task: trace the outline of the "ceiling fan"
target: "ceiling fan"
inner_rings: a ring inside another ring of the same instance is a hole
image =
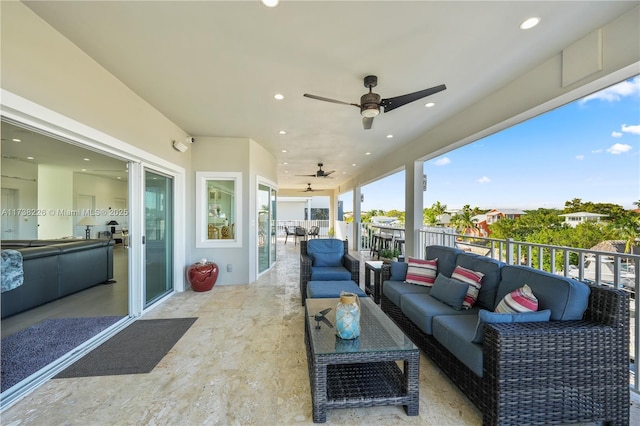
[[[316,174],[302,175],[296,175],[299,176],[317,177],[320,178],[331,178],[329,175],[335,172],[334,170],[330,171],[326,171],[322,170],[323,164],[324,163],[318,163],[319,170],[314,173]]]
[[[444,84],[427,89],[395,97],[391,98],[382,99],[379,94],[372,92],[372,88],[377,86],[377,76],[369,75],[364,78],[364,86],[369,89],[369,93],[363,94],[360,100],[360,104],[345,102],[306,93],[303,96],[314,99],[328,102],[355,106],[359,108],[363,117],[363,125],[364,129],[371,129],[373,120],[380,112],[380,107],[383,107],[385,113],[409,103],[433,94],[437,93],[446,89]]]
[[[301,192],[313,192],[318,191],[311,188],[311,183],[308,183],[308,187],[304,190],[300,191]]]

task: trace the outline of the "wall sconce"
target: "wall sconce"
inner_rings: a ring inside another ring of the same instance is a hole
[[[93,226],[97,225],[97,221],[96,223],[94,216],[84,216],[78,223],[79,226],[86,226],[85,237],[86,239],[90,239],[91,233],[90,227]]]
[[[364,201],[364,194],[361,194],[360,200],[362,204]]]
[[[115,226],[118,225],[119,225],[117,221],[113,220],[110,221],[106,224],[112,227],[109,229],[111,230],[111,234],[115,234],[116,230]]]

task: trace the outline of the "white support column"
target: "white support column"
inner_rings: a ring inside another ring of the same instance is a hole
[[[360,186],[356,186],[353,191],[353,234],[354,242],[353,246],[355,250],[360,251],[362,250],[361,225],[361,197],[362,195]]]
[[[416,236],[418,230],[422,229],[423,225],[423,171],[424,161],[415,161],[406,164],[405,177],[405,258],[409,256],[414,256],[420,252],[418,245],[419,240]]]

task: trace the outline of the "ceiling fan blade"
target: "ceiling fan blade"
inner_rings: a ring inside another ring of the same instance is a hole
[[[371,129],[372,127],[373,121],[373,117],[363,117],[363,119],[362,121],[364,129]]]
[[[295,176],[310,177],[316,177],[316,174],[311,174],[307,175],[295,175]]]
[[[416,92],[396,97],[381,100],[380,105],[384,107],[384,111],[385,113],[404,105],[417,100],[437,93],[446,89],[446,86],[443,84],[431,88]]]
[[[334,170],[330,170],[332,171],[328,171],[324,172],[323,178],[324,177],[330,177],[328,176],[336,171]]]
[[[360,108],[360,105],[332,99],[319,96],[305,93],[303,96],[310,98],[327,102],[356,106],[356,107]]]

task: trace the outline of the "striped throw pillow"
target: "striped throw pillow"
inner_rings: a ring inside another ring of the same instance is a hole
[[[463,282],[469,284],[468,290],[463,302],[462,307],[464,309],[470,309],[476,302],[481,286],[481,282],[484,274],[479,272],[468,269],[457,265],[451,276],[452,279],[455,279]]]
[[[495,308],[494,312],[499,313],[510,313],[533,312],[538,310],[538,301],[529,286],[525,284],[524,286],[511,292],[505,296]]]
[[[432,260],[427,260],[417,259],[409,257],[408,260],[408,267],[405,282],[423,286],[432,287],[435,281],[437,274],[437,258]]]

